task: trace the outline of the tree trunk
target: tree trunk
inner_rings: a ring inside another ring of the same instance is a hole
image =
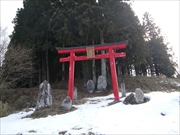
[[[102,77],[103,75],[106,79],[106,59],[101,59],[101,71]],[[103,33],[102,31],[100,37],[101,44],[104,44],[104,40]],[[100,52],[102,53],[100,54],[105,54],[105,50],[104,50]]]
[[[95,60],[93,58],[92,65],[92,75],[94,84],[96,84],[96,74],[95,70],[96,72]]]
[[[48,53],[48,49],[46,49],[46,75],[48,76],[46,76],[48,83],[49,81],[49,66]]]
[[[131,67],[130,69],[128,64],[126,68],[127,68],[127,75],[131,75],[132,73],[132,69]],[[131,74],[130,72],[131,69]]]
[[[41,61],[40,59],[39,66],[39,70],[38,68],[39,74],[39,84],[41,84]]]
[[[66,80],[65,79],[65,63],[63,61],[62,66],[62,81]],[[63,49],[65,47],[63,43]]]
[[[82,61],[82,65],[83,75],[84,83],[84,85],[85,87],[87,82],[90,78],[89,65],[89,61]]]
[[[42,62],[41,71],[42,81],[46,80],[46,65],[45,61],[46,63],[45,57],[42,57]],[[43,56],[44,56],[44,55],[43,54]]]
[[[121,74],[121,68],[119,64],[117,64],[117,71],[119,77]]]
[[[92,76],[94,84],[96,84],[96,72],[95,59],[93,59],[92,62]],[[92,42],[93,46],[94,44],[94,39]]]
[[[66,80],[65,79],[65,63],[63,61],[62,66],[62,81]]]

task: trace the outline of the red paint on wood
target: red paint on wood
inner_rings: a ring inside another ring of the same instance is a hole
[[[89,58],[86,56],[76,56],[76,53],[82,53],[86,52],[86,47],[80,47],[62,48],[55,48],[57,49],[59,54],[70,54],[70,56],[61,58],[60,59],[59,61],[62,62],[70,62],[69,67],[69,74],[68,91],[68,95],[73,101],[74,85],[74,71],[75,61],[89,60],[96,59],[109,58],[110,60],[111,75],[112,79],[112,83],[114,95],[114,100],[119,100],[119,92],[117,78],[116,70],[115,59],[113,58],[120,57],[125,57],[126,55],[126,53],[125,52],[115,53],[114,50],[118,49],[122,49],[126,48],[127,41],[122,43],[114,43],[106,45],[98,45],[94,46],[94,51],[100,51],[105,50],[108,52],[105,54],[96,54],[94,58],[94,55],[93,58]]]
[[[114,95],[114,100],[119,100],[119,91],[117,79],[116,68],[114,57],[114,52],[112,48],[109,48],[110,58],[109,56],[110,61],[111,75],[112,80],[112,84]]]
[[[68,91],[68,95],[71,99],[72,100],[73,100],[74,86],[74,63],[75,65],[74,57],[74,53],[72,50],[70,54],[70,59],[69,72],[69,76]]]
[[[96,59],[109,58],[109,56],[110,58],[109,53],[105,54],[99,54],[95,55],[95,58],[87,58],[87,56],[74,56],[74,61],[76,61],[89,60]],[[120,52],[122,53],[115,53],[113,54],[114,58],[119,57],[125,57],[126,55],[126,53],[124,52]],[[69,62],[70,60],[70,56],[65,58],[60,58],[59,61],[62,62]]]

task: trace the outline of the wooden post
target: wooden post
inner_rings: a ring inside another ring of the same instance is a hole
[[[115,58],[118,57],[125,57],[127,53],[123,52],[114,52],[114,49],[125,49],[127,44],[127,41],[123,41],[125,42],[114,43],[103,45],[87,46],[77,47],[61,48],[57,47],[56,49],[57,49],[59,54],[70,54],[70,56],[68,57],[60,58],[60,62],[69,62],[69,76],[68,91],[68,95],[73,101],[74,83],[74,71],[75,61],[91,60],[98,59],[104,59],[109,58],[110,60],[111,75],[112,79],[112,83],[114,95],[114,99],[115,101],[119,100],[119,94],[117,76],[116,71]],[[107,50],[108,52],[109,53],[101,54],[95,54],[95,51],[104,51]],[[84,56],[82,56],[74,55],[77,53],[83,53],[85,52],[88,54]]]
[[[112,48],[109,48],[109,53],[110,57],[109,55],[110,62],[111,74],[112,79],[112,83],[114,95],[114,100],[119,100],[119,95],[118,84],[116,70],[115,62],[113,54],[114,54],[114,52]]]
[[[74,58],[74,52],[72,51],[71,50],[70,55],[69,70],[69,75],[68,90],[68,95],[71,99],[72,101],[73,99],[74,85],[74,63],[75,65]]]

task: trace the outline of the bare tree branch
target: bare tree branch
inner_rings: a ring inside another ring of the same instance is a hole
[[[33,63],[33,53],[32,49],[27,48],[29,49],[23,47],[19,45],[9,45],[8,49],[5,56],[5,60],[3,62],[2,71],[1,69],[0,76],[0,83],[6,84],[7,87],[13,88],[18,86],[19,85],[23,86],[24,85],[29,84],[35,72],[34,66]]]
[[[8,41],[7,32],[7,28],[2,28],[0,24],[0,69],[1,69],[3,58],[4,60],[4,55],[7,47]]]

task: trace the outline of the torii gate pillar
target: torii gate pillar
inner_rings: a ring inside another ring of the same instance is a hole
[[[109,52],[110,58],[109,57],[110,61],[110,65],[111,73],[112,84],[114,95],[114,100],[119,100],[119,91],[118,87],[117,74],[116,69],[115,60],[113,56],[113,52],[114,52],[112,48],[109,48]]]
[[[109,58],[110,62],[111,74],[113,91],[114,93],[114,101],[119,100],[119,93],[117,77],[116,71],[115,58],[118,57],[125,57],[127,53],[123,52],[117,53],[113,51],[116,50],[125,49],[127,44],[127,41],[123,41],[123,42],[103,45],[87,46],[77,47],[61,48],[57,47],[56,49],[57,49],[59,54],[70,54],[70,57],[60,58],[60,62],[69,62],[69,74],[68,91],[68,95],[73,101],[74,83],[74,71],[75,61],[89,60],[96,59]],[[107,50],[107,53],[105,54],[99,54],[95,55],[95,51],[101,51],[103,50]],[[74,54],[79,53],[84,53],[82,52],[87,52],[88,56],[77,56]]]
[[[73,57],[74,59],[74,54],[72,51],[70,54],[70,61],[69,65],[70,63],[69,68],[69,76],[68,91],[68,95],[71,99],[72,101],[73,99],[74,85],[74,69],[75,63]]]

